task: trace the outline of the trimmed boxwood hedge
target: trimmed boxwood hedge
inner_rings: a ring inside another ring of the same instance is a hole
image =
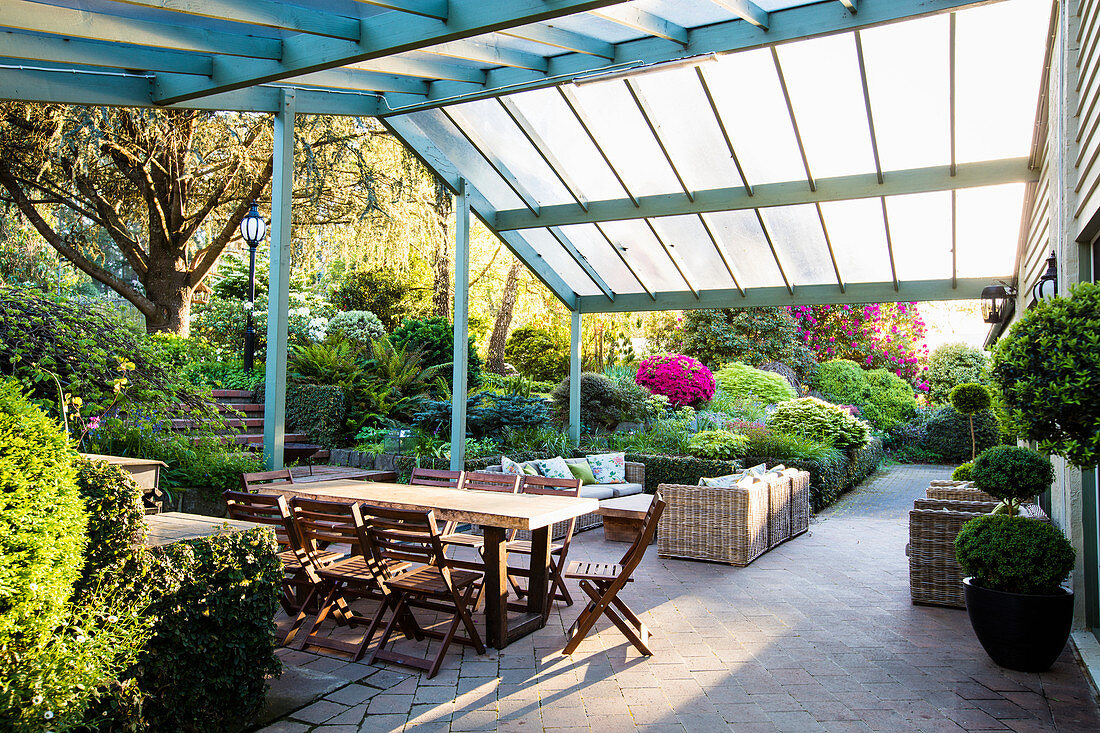
[[[839,457],[830,457],[819,460],[804,460],[778,459],[767,457],[747,457],[743,459],[744,465],[749,466],[765,463],[769,468],[778,464],[808,471],[811,475],[811,495],[814,511],[819,511],[836,501],[842,493],[852,488],[876,471],[886,456],[881,441],[873,437],[867,445],[860,449],[841,453]]]
[[[645,464],[645,492],[653,494],[661,483],[671,484],[696,485],[701,477],[711,477],[731,474],[741,469],[742,463],[737,460],[719,460],[682,456],[639,454],[627,453],[626,461]]]
[[[307,434],[310,442],[329,449],[343,443],[347,433],[347,400],[343,389],[336,385],[323,385],[288,383],[286,387],[286,423],[289,431]],[[255,400],[261,404],[264,400],[264,390],[262,384],[256,392]]]

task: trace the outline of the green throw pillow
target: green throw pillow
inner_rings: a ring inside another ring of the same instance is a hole
[[[538,473],[533,466],[526,464],[521,464],[521,467],[524,473],[525,474],[534,476],[538,475]]]
[[[595,484],[596,482],[593,472],[589,464],[586,462],[568,463],[568,468],[575,478],[581,479],[582,485]]]

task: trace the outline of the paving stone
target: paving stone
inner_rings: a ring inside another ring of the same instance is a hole
[[[379,693],[377,689],[364,685],[352,684],[328,694],[324,699],[347,705],[355,705],[369,699]]]

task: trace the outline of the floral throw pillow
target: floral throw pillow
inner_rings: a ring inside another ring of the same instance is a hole
[[[502,456],[502,472],[506,475],[525,475],[523,468],[520,464],[512,460],[505,456]]]
[[[617,484],[626,482],[625,454],[620,452],[587,456],[587,460],[592,470],[594,478],[598,484]]]
[[[573,475],[564,459],[561,456],[538,461],[538,468],[541,474],[546,477],[555,478],[572,479]]]

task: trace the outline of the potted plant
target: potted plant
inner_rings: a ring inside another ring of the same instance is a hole
[[[950,401],[955,410],[968,417],[970,430],[972,449],[971,461],[976,458],[976,442],[974,426],[974,415],[990,407],[991,399],[988,389],[984,385],[977,383],[966,383],[955,386],[950,393]]]
[[[964,574],[964,593],[970,622],[982,646],[997,665],[1020,671],[1037,672],[1049,669],[1061,652],[1069,636],[1073,610],[1073,591],[1061,585],[1075,564],[1075,552],[1058,528],[1035,519],[1019,516],[1020,503],[1047,489],[1053,481],[1053,469],[1048,459],[1032,450],[1013,446],[996,446],[981,453],[973,463],[974,484],[1004,502],[997,512],[972,519],[964,525],[955,540],[956,559]]]

